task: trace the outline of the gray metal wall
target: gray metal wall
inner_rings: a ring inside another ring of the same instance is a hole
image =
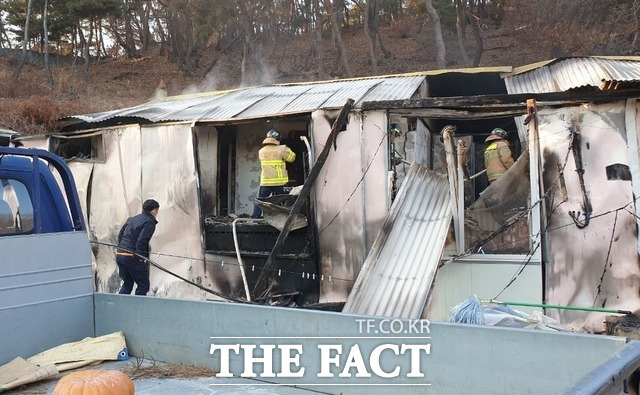
[[[42,351],[67,342],[80,340],[85,337],[94,335],[93,306],[93,279],[88,239],[86,232],[66,233],[4,237],[0,239],[0,366],[18,356],[27,358]]]
[[[311,373],[300,379],[288,379],[290,383],[306,383],[302,387],[333,393],[354,394],[418,393],[490,394],[557,393],[615,353],[625,343],[622,338],[546,332],[442,323],[431,323],[431,334],[361,334],[357,320],[365,317],[346,314],[238,304],[102,294],[95,294],[97,335],[123,330],[132,355],[176,363],[203,365],[219,371],[219,354],[209,355],[211,343],[250,344],[255,341],[264,344],[302,344],[301,364],[310,372],[317,372],[319,363],[318,344],[343,344],[345,348],[358,344],[367,363],[372,347],[382,344],[431,344],[431,354],[422,356],[421,361],[426,377],[407,379],[354,378],[350,379],[322,379]],[[382,366],[386,370],[398,363],[404,374],[408,368],[406,359],[399,362],[389,350],[382,357]],[[232,353],[231,372],[238,376],[243,370],[242,361]],[[340,384],[377,383],[388,386],[341,385]],[[263,339],[228,339],[232,337],[249,336]],[[279,361],[276,357],[273,370],[278,371]],[[212,377],[212,384],[225,382]],[[283,382],[282,378],[265,380]],[[389,388],[388,384],[405,384]],[[281,339],[264,339],[276,336]],[[346,350],[342,356],[344,365]]]

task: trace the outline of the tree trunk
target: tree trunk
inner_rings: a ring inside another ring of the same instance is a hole
[[[631,48],[634,53],[637,52],[640,46],[640,0],[634,0],[632,7],[633,7],[633,13],[635,21],[635,32],[633,42]]]
[[[365,35],[367,43],[369,50],[371,66],[373,75],[378,75],[378,68],[376,55],[375,50],[375,29],[372,29],[371,24],[371,16],[375,11],[376,3],[375,5],[376,0],[366,0],[366,5],[364,11],[364,25]]]
[[[125,0],[125,11],[124,15],[125,29],[125,41],[126,45],[124,46],[127,53],[127,57],[131,58],[136,55],[136,51],[135,40],[133,34],[131,13],[130,0]]]
[[[47,83],[50,90],[52,90],[54,83],[51,69],[50,65],[49,52],[49,41],[48,18],[48,0],[45,0],[43,14],[43,24],[44,46],[44,54],[45,70],[47,79]]]
[[[178,18],[175,11],[169,6],[167,10],[167,32],[169,43],[170,50],[170,54],[169,59],[173,61],[178,61],[179,57],[179,50],[180,46],[178,45],[179,29],[179,23]]]
[[[341,35],[339,23],[336,12],[330,0],[323,0],[324,5],[331,24],[333,35],[335,36],[338,47],[339,50],[343,68],[347,77],[352,77],[353,75],[348,59],[345,46]]]
[[[468,11],[468,19],[471,26],[472,30],[476,43],[476,49],[477,51],[474,57],[473,63],[473,67],[478,67],[481,61],[482,55],[484,50],[482,34],[480,28],[480,20],[475,16],[471,14],[470,10],[466,10]]]
[[[81,25],[79,21],[78,26],[78,31],[80,36],[82,47],[82,52],[84,60],[83,69],[84,77],[85,81],[89,82],[89,60],[90,53],[89,49],[90,43],[92,39],[92,30],[90,26],[89,31],[89,37],[87,41]]]
[[[321,11],[319,5],[319,0],[313,0],[313,4],[315,16],[315,34],[317,61],[318,70],[318,74],[321,79],[325,77],[325,73],[323,65],[324,59],[323,39],[322,34],[322,16]]]
[[[151,5],[149,1],[145,1],[141,6],[143,11],[140,13],[142,25],[142,43],[143,51],[147,52],[149,49],[151,39],[150,38],[151,36],[149,20],[150,18]]]
[[[109,55],[104,44],[104,35],[102,25],[103,20],[99,20],[98,23],[100,39],[100,43],[102,51],[106,59],[107,57],[108,59]]]
[[[465,44],[465,27],[463,17],[463,15],[465,20],[467,15],[463,10],[464,5],[461,0],[455,0],[456,16],[456,27],[458,43],[460,50],[461,56],[465,67],[471,67],[471,62],[468,55]]]
[[[247,63],[249,59],[251,51],[251,38],[245,30],[244,36],[243,47],[243,56],[241,64],[241,85],[246,86],[251,84],[252,80],[251,76],[249,75],[250,71],[247,68]]]
[[[22,53],[20,61],[12,76],[13,82],[18,80],[26,61],[27,53],[27,45],[29,38],[29,27],[33,0],[28,0],[26,19],[25,23],[23,40]]]
[[[185,48],[183,61],[185,69],[190,75],[195,76],[196,72],[196,66],[195,66],[192,58],[195,42],[193,30],[193,26],[192,22],[190,18],[189,10],[184,9],[182,13],[182,29],[184,33],[184,41],[186,41],[186,48]]]
[[[440,19],[437,10],[433,7],[432,0],[426,0],[426,6],[427,12],[430,16],[433,21],[434,28],[435,38],[437,49],[436,59],[437,67],[443,70],[446,66],[445,55],[445,45],[443,37]]]
[[[160,56],[163,56],[165,54],[167,43],[167,39],[164,28],[163,28],[158,11],[156,8],[152,8],[154,17],[156,21],[156,28],[160,37]]]
[[[237,4],[239,11],[237,14],[239,22],[244,34],[243,51],[243,57],[241,65],[241,84],[245,86],[254,84],[258,77],[256,73],[256,63],[254,51],[254,25],[252,17],[250,14],[250,2],[242,1],[238,1]]]
[[[391,57],[392,55],[386,48],[383,43],[381,35],[379,31],[375,34],[377,34],[379,44],[381,49],[383,53],[384,58],[387,59]]]

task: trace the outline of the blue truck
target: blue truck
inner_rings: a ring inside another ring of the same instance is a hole
[[[93,316],[93,281],[91,251],[78,195],[72,174],[65,162],[55,155],[43,150],[6,147],[0,147],[0,321],[2,325],[0,340],[0,366],[18,355],[29,356],[56,345],[94,335],[92,320],[76,320],[77,315]]]

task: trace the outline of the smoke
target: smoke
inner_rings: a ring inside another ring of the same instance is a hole
[[[222,69],[219,62],[214,67],[205,77],[199,84],[192,84],[186,87],[181,93],[183,95],[195,94],[199,93],[215,91],[220,89],[220,81],[223,80],[223,75]]]
[[[229,69],[229,64],[221,60],[211,69],[201,82],[189,85],[180,92],[180,95],[188,95],[216,91],[222,89],[233,89],[229,82],[239,77]],[[253,49],[252,63],[248,65],[249,81],[245,84],[238,83],[236,87],[241,88],[249,86],[262,85],[268,85],[277,82],[278,76],[277,67],[269,64],[267,57],[263,55],[265,51],[262,45],[256,44]],[[154,101],[160,101],[166,99],[166,89],[161,89],[159,86],[151,100]]]
[[[257,66],[257,74],[254,79],[257,85],[265,85],[272,84],[276,80],[275,76],[277,71],[274,67],[269,64],[265,57],[263,53],[263,45],[259,44],[254,46],[254,62]]]

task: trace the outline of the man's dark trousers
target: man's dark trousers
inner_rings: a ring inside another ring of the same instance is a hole
[[[258,198],[264,198],[268,197],[272,195],[280,195],[285,194],[284,186],[260,186],[258,196]],[[262,217],[262,211],[258,205],[254,203],[254,209],[252,214],[252,218],[256,219]]]
[[[149,273],[149,269],[147,263],[142,261],[135,257],[132,257],[117,255],[116,260],[119,270],[119,275],[123,282],[123,284],[118,294],[131,294],[134,282],[137,284],[135,295],[146,295],[150,288]]]

